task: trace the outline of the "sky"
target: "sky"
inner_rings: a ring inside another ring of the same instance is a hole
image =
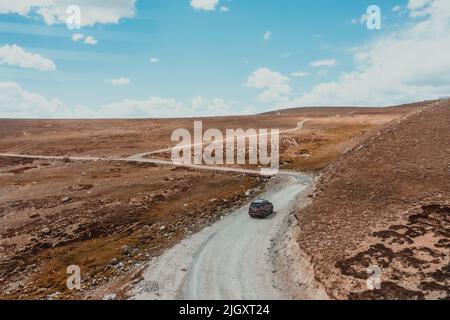
[[[276,109],[311,106],[385,106],[450,96],[450,0],[385,0],[381,1],[351,0],[340,1],[320,0],[95,0],[0,0],[0,118],[156,118],[254,114]],[[380,28],[369,28],[377,18],[367,14],[369,5],[377,5],[380,11]]]

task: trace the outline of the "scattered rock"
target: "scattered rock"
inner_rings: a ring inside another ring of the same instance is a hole
[[[117,298],[116,294],[109,294],[105,296],[104,296],[102,300],[109,301],[114,300],[118,299]]]
[[[49,234],[50,233],[50,229],[47,227],[43,227],[45,228],[41,229],[41,233],[44,234]]]
[[[58,297],[61,293],[57,291],[57,292],[54,293],[48,296],[47,295],[47,300],[53,300]]]
[[[153,198],[153,201],[158,202],[164,201],[165,200],[165,196],[164,196],[160,194],[157,195],[156,194]]]
[[[116,258],[113,258],[111,261],[111,265],[117,265],[118,261]]]
[[[124,255],[128,255],[130,253],[130,249],[127,245],[123,245],[120,249],[120,252]]]
[[[70,197],[65,197],[60,200],[64,203],[70,202],[69,201],[72,199]]]
[[[363,145],[359,146],[356,150],[356,152],[362,151],[363,150],[369,147],[367,146],[369,145]]]

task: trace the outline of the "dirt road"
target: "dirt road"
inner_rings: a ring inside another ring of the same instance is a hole
[[[273,265],[274,259],[270,250],[277,237],[284,233],[287,228],[287,221],[299,194],[311,184],[311,176],[299,174],[295,177],[284,177],[282,182],[262,196],[274,203],[276,213],[266,220],[257,220],[249,218],[247,205],[233,213],[214,225],[187,239],[151,262],[143,275],[144,280],[135,287],[132,299],[192,299],[196,300],[211,299],[279,299],[284,298],[283,294],[276,286],[274,280],[275,271]]]
[[[79,121],[23,120],[1,120],[0,159],[2,184],[0,202],[2,210],[0,255],[5,255],[11,263],[6,267],[2,264],[0,273],[7,274],[7,280],[0,287],[0,294],[4,297],[44,299],[56,292],[61,292],[61,299],[94,297],[89,293],[117,292],[120,298],[130,283],[136,284],[135,279],[126,277],[154,257],[159,256],[184,239],[249,201],[270,180],[252,167],[218,167],[186,165],[179,169],[170,160],[170,148],[160,155],[171,143],[169,137],[172,130],[192,127],[192,119],[138,121],[126,120]],[[304,256],[295,240],[299,237],[292,230],[292,221],[281,223],[278,216],[268,221],[246,221],[248,202],[244,211],[234,213],[234,218],[225,218],[210,230],[190,238],[185,244],[187,256],[172,249],[169,253],[178,264],[157,265],[160,275],[149,278],[142,293],[152,298],[169,297],[200,297],[214,288],[227,288],[226,279],[234,278],[232,291],[242,297],[259,291],[276,298],[282,294],[270,286],[276,277],[278,284],[290,283],[303,294],[315,291],[304,287],[313,282],[303,276],[314,269],[308,267],[309,255]],[[279,128],[283,138],[280,144],[280,162],[284,170],[319,170],[331,162],[349,146],[352,139],[416,108],[406,107],[383,110],[362,108],[349,114],[350,109],[320,108],[301,109],[259,116],[205,119],[205,127],[228,128]],[[87,288],[81,293],[67,291],[65,285],[67,261],[81,266],[85,271]],[[267,197],[289,198],[289,185],[296,182],[286,182],[282,187],[287,191],[272,188]],[[205,290],[204,270],[210,263],[214,250],[221,250],[206,275],[215,282]],[[272,181],[289,180],[297,175],[281,169]],[[228,262],[222,253],[230,248],[235,263],[219,270],[220,263]],[[289,270],[280,263],[274,268],[272,259],[275,254],[295,270]],[[286,243],[278,240],[275,230],[287,234]],[[107,280],[124,276],[127,285]],[[132,249],[131,254],[125,256],[120,249],[125,245]],[[239,275],[244,267],[245,283],[239,283]],[[234,219],[243,226],[236,230],[232,226]],[[217,240],[227,238],[220,248]],[[239,250],[242,241],[248,250]],[[284,220],[286,212],[277,208]],[[28,288],[24,290],[18,287],[21,282]],[[115,259],[120,260],[116,266],[110,263]],[[297,270],[298,277],[290,277]],[[18,266],[27,268],[25,273]],[[253,271],[259,274],[247,276]],[[305,270],[297,267],[307,265]]]
[[[145,273],[144,281],[137,286],[133,299],[172,299],[176,298],[191,299],[275,299],[286,298],[275,283],[274,276],[275,272],[273,255],[270,250],[278,237],[284,235],[287,228],[287,221],[297,202],[298,195],[311,184],[311,176],[305,174],[280,170],[277,175],[280,182],[273,185],[263,197],[274,203],[276,213],[266,220],[251,219],[248,214],[248,204],[225,218],[221,221],[186,240],[152,262]],[[105,161],[151,163],[159,165],[179,165],[168,161],[144,158],[154,152],[138,154],[128,158],[71,157],[15,154],[0,154],[1,156],[51,160],[90,161]],[[195,169],[241,173],[259,174],[259,170],[207,166],[183,165]],[[281,131],[285,133],[301,130],[307,120],[303,120],[293,129]]]
[[[127,158],[109,157],[110,158],[102,157],[78,156],[57,156],[35,155],[31,155],[15,153],[0,153],[0,157],[8,157],[29,159],[52,160],[62,160],[66,159],[70,161],[103,161],[126,162],[146,163],[158,165],[175,166],[200,170],[204,170],[221,172],[242,173],[246,174],[267,175],[271,176],[274,175],[291,176],[296,174],[288,171],[281,173],[278,170],[274,171],[269,169],[267,170],[263,169],[257,170],[235,168],[216,166],[175,163],[171,161],[147,158],[148,156],[166,152],[170,152],[177,149],[176,147],[165,149],[136,154]],[[301,130],[305,123],[310,119],[305,119],[297,124],[295,128],[280,131],[279,134],[285,134]],[[183,147],[187,147],[191,148],[200,145],[204,145],[208,143],[203,142],[199,144],[193,144]],[[215,141],[218,142],[227,142],[227,139]],[[264,136],[263,134],[259,134],[256,136]],[[254,137],[250,135],[249,137]],[[233,137],[233,142],[235,138]]]
[[[144,159],[149,156],[162,153],[171,152],[174,150],[181,150],[187,146],[180,146],[182,147],[177,147],[161,149],[153,151],[137,154],[128,158],[131,160],[140,160]],[[294,128],[279,131],[279,134],[285,134],[290,133],[301,130],[305,123],[309,121],[309,119],[306,119],[296,124],[298,125]],[[263,137],[267,136],[272,133],[263,134],[259,133],[255,135],[246,135],[247,139],[255,137]],[[197,143],[188,145],[190,148],[198,146],[203,146],[209,143],[207,142]],[[221,139],[214,142],[219,143],[226,143],[231,139]],[[234,135],[231,140],[235,139]]]

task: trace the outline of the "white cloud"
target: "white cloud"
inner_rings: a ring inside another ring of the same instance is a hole
[[[267,41],[271,40],[273,35],[271,31],[266,31],[263,37],[265,41]]]
[[[401,5],[397,5],[393,7],[392,10],[393,12],[397,12],[401,10],[402,8],[402,6]]]
[[[129,99],[104,105],[94,111],[91,109],[84,109],[84,113],[88,117],[105,118],[157,118],[180,117],[205,116],[218,116],[228,114],[235,102],[228,102],[219,98],[209,100],[203,97],[199,96],[186,103],[173,98],[150,97],[148,100],[137,100]]]
[[[219,0],[191,0],[190,4],[194,9],[199,10],[214,11],[219,2]]]
[[[23,68],[35,69],[42,71],[53,71],[56,69],[56,65],[52,60],[45,58],[38,54],[34,54],[26,51],[19,46],[14,44],[12,45],[6,45],[0,48],[0,64],[4,63],[9,65],[16,66]]]
[[[209,116],[220,116],[232,113],[236,114],[240,114],[248,110],[238,110],[232,108],[236,106],[236,101],[227,101],[219,98],[211,99],[207,99],[201,96],[196,97],[189,101],[184,102],[171,98],[151,97],[146,100],[140,100],[126,99],[122,101],[103,105],[95,108],[83,106],[78,106],[70,107],[57,99],[49,99],[41,95],[30,92],[22,88],[19,84],[11,82],[0,82],[0,118],[157,118],[180,117]]]
[[[446,0],[422,1],[411,0],[408,5],[412,17],[422,17],[409,28],[380,37],[374,41],[354,50],[354,59],[357,66],[354,71],[346,72],[336,81],[319,84],[310,91],[294,101],[292,105],[359,105],[380,106],[398,104],[411,101],[439,98],[450,94],[450,33],[450,1]]]
[[[300,71],[299,72],[295,72],[291,73],[291,76],[296,77],[305,77],[309,76],[309,73],[304,72]]]
[[[230,11],[228,7],[224,6],[223,5],[220,9],[221,12],[229,12]]]
[[[448,19],[450,14],[449,9],[450,2],[445,3],[441,0],[410,0],[407,7],[410,12],[410,16],[415,18],[422,17],[431,16],[436,24],[441,17],[442,22],[447,23],[446,19]]]
[[[260,68],[249,75],[245,86],[252,88],[261,89],[266,89],[258,96],[261,101],[266,102],[270,102],[287,101],[288,95],[291,95],[292,89],[289,83],[290,79],[280,73],[271,70],[267,68]]]
[[[408,9],[413,12],[414,11],[423,10],[423,9],[431,4],[433,0],[409,0],[408,5]]]
[[[48,99],[38,94],[29,92],[21,88],[17,83],[9,82],[0,82],[0,118],[45,118],[66,117],[71,115],[67,107],[60,101],[56,99]]]
[[[228,113],[231,109],[234,102],[228,102],[222,99],[218,98],[212,99],[214,100],[209,100],[201,96],[197,96],[191,100],[191,106],[192,110],[196,113],[200,111],[200,112],[204,114],[215,115],[223,115]]]
[[[154,118],[182,115],[187,114],[185,105],[175,99],[169,98],[168,99],[159,97],[152,97],[147,100],[137,100],[129,99],[105,105],[94,113],[101,117],[103,114],[107,114],[111,118],[136,118],[147,117]]]
[[[337,65],[337,61],[334,59],[328,59],[324,60],[314,61],[310,63],[310,66],[315,67],[332,67]]]
[[[94,37],[90,36],[86,36],[80,33],[77,33],[72,35],[72,41],[76,42],[80,41],[84,39],[83,43],[86,44],[91,45],[95,45],[99,42]]]
[[[77,34],[73,34],[72,37],[72,41],[77,42],[84,39],[84,35],[79,33],[75,33]]]
[[[117,0],[113,1],[107,0],[14,0],[12,1],[0,1],[0,14],[6,14],[13,13],[28,17],[40,16],[48,25],[63,23],[65,24],[69,16],[66,9],[71,5],[78,5],[81,9],[81,26],[90,26],[96,24],[115,24],[119,23],[121,19],[134,17],[135,13],[135,6],[136,0]]]
[[[115,86],[123,85],[127,85],[131,82],[129,78],[121,77],[119,78],[113,79],[109,79],[105,80],[105,82],[109,83]]]
[[[87,44],[92,45],[96,45],[98,42],[99,41],[95,39],[91,36],[89,36],[85,38],[84,43]]]
[[[159,63],[160,62],[159,58],[153,57],[151,59],[150,57],[150,62],[153,63]]]

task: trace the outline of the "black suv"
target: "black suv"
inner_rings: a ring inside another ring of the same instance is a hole
[[[265,218],[274,213],[274,208],[273,204],[268,201],[263,199],[259,199],[251,203],[249,210],[249,213],[252,218]]]

